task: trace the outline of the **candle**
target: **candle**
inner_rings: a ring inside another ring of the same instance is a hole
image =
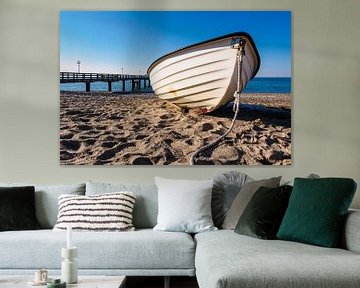
[[[68,225],[70,226],[67,226],[67,247],[68,249],[72,248],[72,226]]]

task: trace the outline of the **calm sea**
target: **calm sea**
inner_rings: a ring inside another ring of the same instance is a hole
[[[291,93],[291,78],[265,78],[259,77],[251,80],[247,85],[243,92],[248,93]],[[69,83],[65,84],[60,84],[60,91],[85,91],[85,83]],[[108,87],[106,82],[92,82],[91,85],[91,91],[107,91]],[[112,90],[116,92],[122,90],[120,82],[114,82],[112,85]],[[128,80],[124,88],[127,92],[131,91],[131,84]],[[140,91],[151,92],[151,88],[147,88]]]
[[[268,78],[259,77],[252,79],[247,85],[243,92],[246,93],[291,93],[291,78],[283,77],[285,78]]]

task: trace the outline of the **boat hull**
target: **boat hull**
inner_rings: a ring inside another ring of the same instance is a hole
[[[260,63],[260,59],[254,43],[249,35],[245,33],[235,33],[186,47],[164,56],[155,61],[149,68],[148,72],[153,90],[157,96],[174,104],[181,108],[190,109],[194,109],[201,113],[208,113],[232,101],[237,87],[237,50],[232,45],[240,38],[246,39],[245,54],[243,60],[240,87],[240,92],[244,89],[246,85],[255,75],[259,68]]]

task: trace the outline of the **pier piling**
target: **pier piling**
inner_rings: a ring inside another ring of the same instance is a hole
[[[122,80],[122,92],[125,92],[125,80]]]

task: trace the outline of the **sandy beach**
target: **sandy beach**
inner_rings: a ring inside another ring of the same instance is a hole
[[[191,155],[200,147],[213,141],[225,132],[230,125],[233,117],[232,104],[207,115],[199,115],[182,112],[171,104],[158,98],[152,94],[129,94],[125,95],[103,92],[90,93],[80,92],[60,92],[60,164],[67,165],[188,165]],[[240,111],[233,129],[229,134],[219,145],[201,153],[195,160],[194,164],[201,165],[291,165],[291,98],[289,94],[242,94]]]

